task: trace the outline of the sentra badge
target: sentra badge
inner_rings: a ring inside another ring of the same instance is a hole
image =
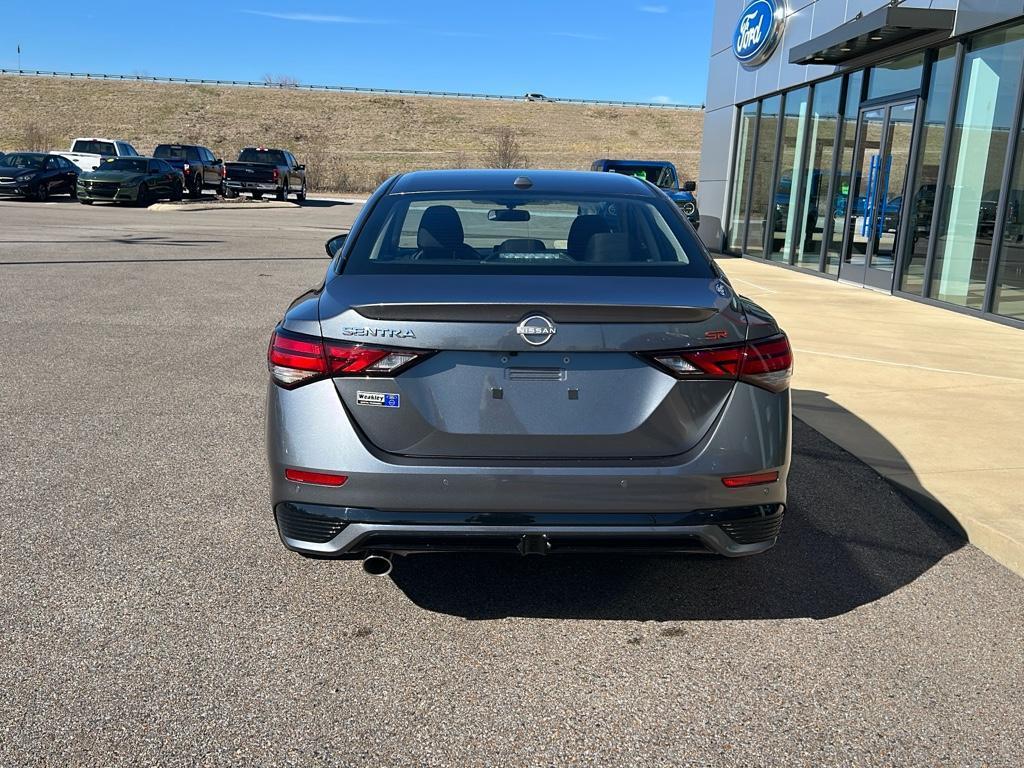
[[[415,332],[410,329],[378,328],[367,327],[344,327],[341,334],[346,337],[379,338],[412,339],[416,338]]]

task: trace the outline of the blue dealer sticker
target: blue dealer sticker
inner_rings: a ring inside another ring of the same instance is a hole
[[[393,393],[386,393],[357,391],[357,405],[391,408],[400,408],[400,395]]]

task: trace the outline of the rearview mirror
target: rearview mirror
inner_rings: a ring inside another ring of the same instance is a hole
[[[697,185],[695,181],[691,180],[686,180],[682,186],[682,190],[688,192],[693,192],[697,190]]]
[[[525,222],[530,221],[531,216],[529,210],[522,210],[521,209],[496,209],[488,211],[488,220],[502,222]]]
[[[328,256],[333,259],[341,251],[348,236],[348,233],[343,233],[328,240],[325,245],[325,249]]]

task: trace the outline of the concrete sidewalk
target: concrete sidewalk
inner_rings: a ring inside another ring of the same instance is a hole
[[[929,509],[959,525],[971,542],[1020,575],[1024,572],[1024,331],[879,293],[743,259],[719,258],[736,289],[771,311],[789,334],[796,356],[793,396],[795,416],[866,463]]]

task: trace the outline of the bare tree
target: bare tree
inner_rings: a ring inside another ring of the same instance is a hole
[[[30,122],[25,124],[23,131],[23,145],[26,150],[31,151],[48,151],[54,148],[56,141],[53,131],[35,122]]]
[[[487,167],[498,168],[525,168],[528,164],[528,158],[524,152],[520,143],[517,131],[509,126],[502,126],[495,134],[494,138],[487,148],[484,157],[484,163]]]
[[[264,75],[263,80],[264,84],[269,85],[274,85],[280,87],[288,87],[293,88],[298,86],[301,82],[296,78],[289,75],[273,75],[268,73]]]

